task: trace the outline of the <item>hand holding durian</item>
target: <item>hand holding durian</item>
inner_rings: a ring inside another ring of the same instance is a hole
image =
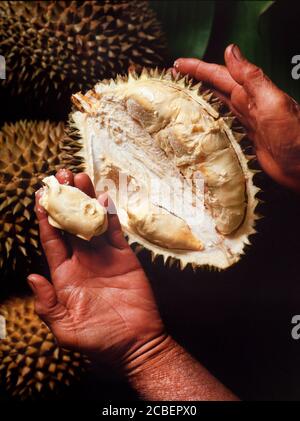
[[[64,235],[62,231],[49,223],[47,213],[40,203],[45,191],[39,190],[36,195],[36,213],[38,218],[41,242],[49,265],[51,276],[51,284],[45,277],[35,274],[29,276],[28,281],[35,295],[37,312],[51,329],[60,346],[79,350],[96,362],[100,362],[119,369],[126,375],[129,381],[141,394],[148,395],[148,378],[152,376],[153,367],[158,366],[166,359],[168,363],[173,362],[177,378],[184,381],[187,375],[196,387],[189,391],[189,397],[196,399],[199,393],[210,398],[235,399],[229,391],[187,354],[167,333],[159,314],[149,282],[136,256],[129,246],[123,235],[117,214],[113,212],[107,215],[107,230],[101,235],[95,236],[89,241],[70,234]],[[61,184],[61,190],[65,195],[64,187],[74,186],[86,195],[95,200],[94,188],[88,176],[82,173],[74,176],[69,170],[60,170],[55,177]],[[167,400],[175,397],[172,389],[164,390],[157,385],[151,393],[153,399],[162,399],[162,392]],[[107,206],[107,195],[98,198],[102,205]],[[52,203],[51,214],[55,217],[54,204]],[[203,386],[197,387],[198,377]],[[185,398],[178,390],[178,398]],[[57,190],[56,182],[51,182]]]
[[[262,70],[245,59],[236,45],[229,45],[225,51],[225,66],[208,63],[195,59],[178,59],[175,63],[175,70],[183,74],[188,74],[195,78],[207,83],[215,90],[217,94],[231,109],[247,130],[249,138],[254,142],[257,157],[263,169],[277,182],[300,193],[300,174],[299,159],[300,137],[300,106],[294,100],[281,90],[264,74]]]
[[[29,275],[29,283],[36,296],[36,310],[45,320],[62,346],[76,348],[90,356],[101,354],[105,355],[110,364],[119,365],[120,361],[131,358],[130,351],[137,351],[150,341],[154,344],[165,341],[164,329],[157,310],[149,283],[138,260],[125,239],[116,213],[107,214],[106,231],[101,235],[96,235],[88,241],[75,235],[66,234],[60,229],[49,223],[49,216],[40,202],[45,203],[49,198],[49,186],[46,191],[42,188],[36,194],[36,212],[38,219],[41,242],[50,268],[51,282],[39,275]],[[77,192],[80,191],[85,201],[87,196],[96,202],[94,188],[88,176],[82,173],[74,176],[70,170],[59,170],[55,178],[63,193],[62,197],[66,194],[64,190],[69,187],[81,199]],[[101,208],[108,205],[108,197],[104,194],[99,199]],[[52,217],[55,218],[54,201],[50,200]],[[45,180],[48,185],[52,183],[57,189],[56,182]],[[63,222],[61,228],[66,227]]]

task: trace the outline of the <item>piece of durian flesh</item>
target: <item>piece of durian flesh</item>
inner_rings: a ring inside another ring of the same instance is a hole
[[[128,203],[127,209],[128,221],[128,225],[138,234],[149,241],[162,247],[173,249],[194,250],[202,250],[203,246],[200,240],[194,235],[186,222],[177,216],[165,210],[153,205],[150,208],[144,205],[138,206],[133,206]]]
[[[191,264],[195,266],[207,265],[219,268],[225,268],[238,261],[250,234],[255,232],[254,228],[257,187],[252,183],[253,173],[248,167],[248,161],[238,142],[238,135],[231,130],[232,119],[220,115],[210,103],[208,95],[202,95],[198,88],[187,84],[184,79],[176,80],[170,75],[144,71],[140,77],[130,73],[128,78],[119,78],[115,81],[101,82],[84,95],[77,93],[72,98],[78,110],[71,114],[71,127],[76,129],[76,136],[82,147],[79,152],[98,192],[108,189],[115,200],[122,226],[131,243],[137,242],[157,255],[179,259],[182,267]],[[147,207],[149,212],[139,211]]]
[[[39,200],[40,205],[48,212],[48,222],[55,227],[68,232],[78,237],[88,241],[94,237],[100,235],[106,231],[107,227],[107,215],[106,210],[95,198],[91,198],[79,189],[75,187],[59,183],[55,176],[49,176],[42,180],[45,186],[42,190],[41,196]]]

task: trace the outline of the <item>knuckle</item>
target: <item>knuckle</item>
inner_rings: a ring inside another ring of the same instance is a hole
[[[209,64],[198,61],[198,62],[195,69],[195,76],[196,78],[201,80],[202,79],[207,82],[211,84],[213,84],[221,69],[221,66],[217,64]]]
[[[220,65],[216,64],[212,64],[211,66],[209,80],[210,78],[210,82],[213,83],[217,77],[218,77],[221,72],[222,68]]]
[[[39,301],[35,301],[35,311],[39,316],[41,319],[46,320],[48,316],[48,311]]]
[[[246,110],[247,108],[248,102],[248,98],[244,90],[241,86],[237,85],[233,88],[231,95],[230,100],[231,98],[231,103],[236,109],[241,110]]]
[[[231,100],[232,105],[237,106],[239,105],[241,96],[240,91],[240,86],[236,86],[232,91],[230,98]]]
[[[50,304],[46,306],[42,303],[38,301],[36,301],[35,304],[35,311],[39,316],[39,317],[45,321],[48,321],[54,317],[56,313],[56,306],[49,303]]]
[[[246,74],[246,78],[252,81],[261,81],[265,78],[264,73],[262,69],[258,67],[253,65],[253,66],[251,65],[247,71]]]
[[[202,68],[202,64],[199,60],[195,68],[194,76],[196,79],[200,79],[201,81],[202,77],[202,72],[203,74]]]
[[[280,109],[290,109],[292,105],[292,102],[290,97],[286,94],[282,92],[281,92],[276,95],[276,98],[274,102],[277,108],[278,107]]]

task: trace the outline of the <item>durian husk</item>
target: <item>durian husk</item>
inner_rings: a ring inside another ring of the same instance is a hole
[[[63,349],[58,346],[52,333],[34,311],[34,299],[30,297],[21,298],[15,297],[0,304],[0,315],[6,320],[6,337],[0,340],[0,389],[8,396],[24,400],[30,398],[48,398],[60,395],[71,385],[79,381],[87,370],[89,364],[87,358],[79,353]]]
[[[153,66],[162,65],[166,54],[165,39],[154,12],[146,1],[104,1],[0,1],[0,54],[6,58],[7,78],[2,85],[15,95],[26,94],[26,98],[36,96],[38,103],[47,103],[52,98],[58,99],[63,96],[68,99],[71,93],[93,86],[98,80],[108,77],[115,77],[118,72],[126,71],[130,65]]]
[[[47,121],[18,121],[17,123],[5,123],[0,132],[0,148],[1,152],[0,161],[0,266],[5,272],[9,269],[17,270],[17,263],[22,261],[22,268],[28,270],[33,259],[41,254],[41,248],[39,242],[38,227],[34,209],[34,199],[36,190],[41,186],[41,181],[45,176],[54,174],[59,169],[63,167],[63,155],[67,152],[61,143],[64,133],[64,123],[55,123]],[[80,170],[80,159],[74,158],[69,168],[76,172]]]
[[[162,257],[164,264],[168,266],[172,266],[177,263],[182,271],[186,266],[190,266],[195,270],[201,267],[201,269],[218,270],[225,269],[233,264],[238,262],[240,258],[245,252],[246,247],[251,244],[250,237],[256,233],[255,225],[257,220],[262,217],[256,212],[256,208],[259,202],[257,195],[260,190],[254,183],[253,178],[257,172],[257,169],[252,169],[250,164],[256,159],[255,155],[249,155],[246,150],[249,146],[249,142],[245,141],[246,135],[245,131],[237,119],[207,87],[201,82],[196,82],[187,76],[183,76],[178,74],[174,77],[173,72],[164,70],[143,68],[138,74],[135,70],[130,70],[128,75],[118,75],[116,79],[104,80],[99,83],[114,86],[140,79],[146,80],[151,79],[168,82],[175,82],[179,87],[188,91],[190,96],[196,100],[207,104],[211,111],[212,115],[221,116],[226,127],[226,133],[237,156],[245,178],[247,205],[243,222],[237,231],[242,247],[238,257],[233,261],[227,264],[217,265],[209,261],[204,264],[200,264],[190,261],[188,254],[183,254],[179,255],[165,248],[159,247],[143,238],[143,239],[131,231],[124,229],[125,234],[129,242],[138,254],[142,249],[146,249],[150,252],[152,262]],[[93,174],[88,162],[89,160],[88,153],[82,141],[82,134],[74,122],[72,113],[70,117],[69,124],[65,141],[69,146],[77,149],[76,156],[81,158],[83,164],[86,170],[93,180]],[[99,98],[93,89],[87,93],[86,98],[88,102],[90,97]],[[81,111],[84,111],[78,101],[76,94],[73,98],[74,105]],[[70,163],[73,155],[69,155]]]

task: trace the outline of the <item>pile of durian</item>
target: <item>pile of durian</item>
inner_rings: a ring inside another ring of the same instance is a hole
[[[5,321],[5,327],[0,335],[0,390],[1,396],[6,395],[14,398],[31,399],[41,397],[48,397],[64,392],[68,386],[74,383],[84,376],[88,368],[88,360],[79,353],[63,349],[58,346],[53,335],[37,315],[34,310],[34,300],[30,297],[23,298],[13,298],[0,305],[0,315]]]
[[[159,255],[169,264],[177,262],[182,270],[185,266],[225,269],[238,262],[254,230],[258,189],[253,182],[253,172],[248,165],[249,157],[243,152],[240,142],[244,135],[230,114],[223,112],[223,106],[200,84],[154,67],[163,66],[165,46],[160,26],[147,2],[48,2],[0,2],[0,54],[6,55],[8,80],[1,87],[17,99],[25,93],[37,104],[58,101],[61,95],[72,95],[73,110],[68,123],[28,120],[24,109],[24,120],[4,123],[0,131],[0,265],[3,279],[12,276],[12,270],[26,274],[42,257],[34,211],[34,192],[60,168],[67,167],[75,172],[86,171],[90,176],[98,192],[108,189],[116,205],[123,230],[131,244],[150,251],[153,259]],[[0,314],[6,321],[5,339],[0,339],[0,384],[9,395],[25,398],[41,393],[58,393],[62,384],[68,384],[86,369],[85,357],[58,348],[52,335],[34,313],[32,299],[13,298],[0,306]],[[139,74],[127,67],[133,64],[145,67]],[[48,182],[48,195],[53,198],[55,186]]]

